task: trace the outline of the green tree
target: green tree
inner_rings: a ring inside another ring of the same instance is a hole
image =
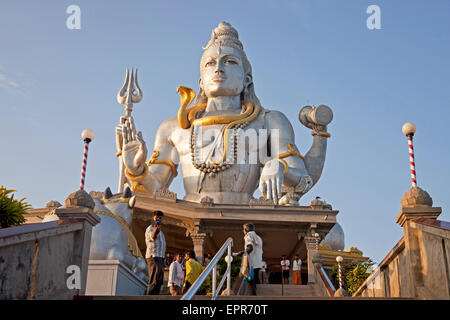
[[[342,276],[343,288],[348,292],[350,296],[354,294],[357,290],[367,278],[370,274],[370,269],[375,263],[370,259],[368,260],[357,264],[355,263],[347,265],[342,266]],[[338,265],[335,265],[332,270],[332,279],[334,284],[336,288],[339,288],[339,284]]]
[[[7,228],[13,226],[19,225],[25,222],[24,213],[27,208],[31,207],[31,205],[25,202],[26,198],[23,198],[19,200],[15,199],[13,193],[17,190],[9,190],[1,184],[0,189],[0,228]]]

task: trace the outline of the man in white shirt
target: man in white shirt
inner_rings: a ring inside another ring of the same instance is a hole
[[[259,278],[260,284],[268,284],[266,271],[267,265],[265,261],[262,261],[262,265],[259,272]]]
[[[165,252],[166,250],[166,243],[164,235],[161,229],[161,221],[164,214],[160,211],[155,211],[153,215],[153,223],[146,229],[145,238],[147,248],[146,253],[146,259],[148,267],[149,279],[146,294],[149,295],[159,295],[160,289],[163,282],[164,272],[163,274]]]
[[[283,284],[289,284],[289,272],[290,262],[287,258],[286,260],[286,255],[283,255],[282,257],[281,264],[282,274],[282,278]]]
[[[250,264],[253,269],[253,274],[254,276],[252,280],[246,281],[249,295],[256,295],[256,284],[259,283],[259,270],[263,267],[262,252],[263,242],[261,238],[256,234],[255,230],[255,226],[251,223],[247,223],[243,225],[244,240],[245,244],[244,243],[245,250],[238,253],[232,254],[235,255],[240,256],[247,252]]]
[[[181,263],[183,259],[184,255],[184,253],[179,253],[175,258],[175,259],[170,265],[169,269],[169,273],[168,284],[169,290],[172,296],[180,295],[184,280],[184,274]]]
[[[293,269],[293,284],[296,285],[300,285],[302,284],[301,275],[301,266],[302,262],[297,253],[293,261],[292,271]]]

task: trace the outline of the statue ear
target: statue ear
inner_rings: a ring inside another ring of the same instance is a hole
[[[201,77],[199,80],[199,87],[202,91],[203,89],[203,85]]]
[[[247,87],[252,83],[252,76],[249,74],[247,74],[244,79],[244,86]]]

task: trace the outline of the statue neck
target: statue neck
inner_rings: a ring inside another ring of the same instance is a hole
[[[241,110],[241,104],[240,97],[239,95],[237,96],[224,96],[208,98],[208,100],[206,108],[206,113],[211,112],[217,111],[234,110]]]

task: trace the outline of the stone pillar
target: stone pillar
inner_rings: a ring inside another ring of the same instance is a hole
[[[314,260],[316,259],[318,252],[316,245],[316,241],[315,237],[309,236],[305,237],[304,236],[305,245],[306,243],[307,254],[308,276],[308,284],[312,284],[315,283],[315,279]]]
[[[407,221],[418,218],[435,219],[440,215],[442,211],[442,207],[432,207],[433,201],[429,194],[424,190],[418,187],[412,187],[409,191],[404,194],[401,201],[401,210],[397,216],[396,221],[401,227],[405,228]]]
[[[205,233],[195,233],[190,235],[193,242],[194,250],[197,259],[199,263],[203,265],[204,255],[204,250],[207,238],[207,234]]]
[[[401,201],[401,209],[396,218],[396,222],[403,228],[405,242],[407,265],[410,269],[404,271],[409,284],[408,289],[409,292],[402,293],[403,296],[417,297],[418,295],[417,288],[424,286],[424,267],[422,264],[421,252],[423,255],[423,249],[419,243],[417,235],[410,226],[410,221],[420,218],[427,219],[431,219],[435,220],[442,212],[442,207],[432,207],[433,203],[431,196],[424,190],[418,187],[412,187],[409,191],[404,194]]]
[[[74,241],[74,248],[72,256],[72,264],[79,266],[81,274],[81,288],[78,292],[78,295],[84,295],[86,287],[86,285],[91,239],[92,227],[99,223],[100,219],[93,211],[95,204],[90,195],[83,190],[79,190],[69,195],[65,202],[66,208],[56,208],[55,213],[59,218],[61,220],[72,220],[83,222],[83,229],[76,233]]]

